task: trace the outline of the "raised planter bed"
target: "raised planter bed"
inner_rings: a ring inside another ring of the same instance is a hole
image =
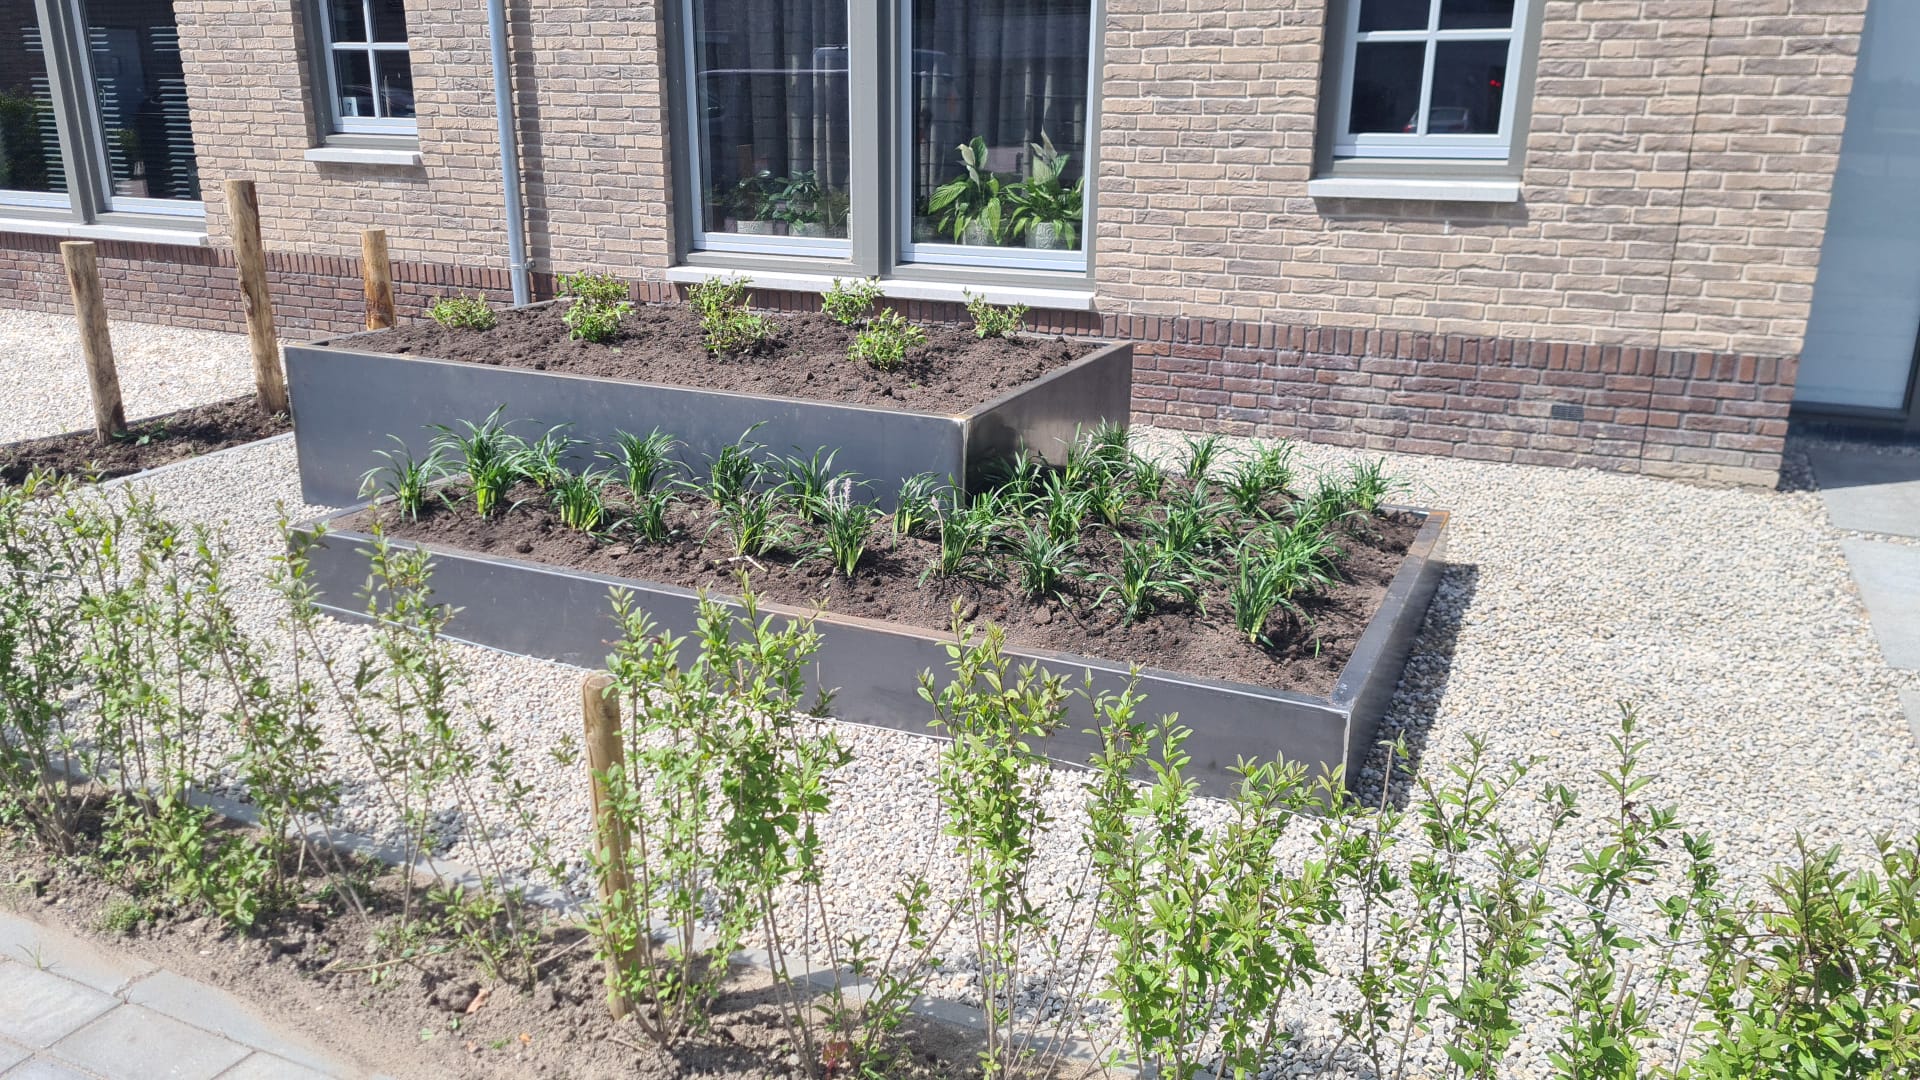
[[[102,481],[126,477],[289,432],[289,418],[284,414],[269,416],[260,412],[251,394],[130,422],[124,434],[105,445],[97,443],[93,430],[83,430],[0,445],[0,483],[18,484],[36,469],[80,478],[94,475]]]
[[[573,464],[583,464],[620,431],[642,434],[656,426],[681,437],[680,459],[696,466],[756,423],[755,439],[780,453],[838,447],[837,465],[873,480],[875,493],[892,493],[907,476],[923,472],[968,481],[987,463],[1025,447],[1055,463],[1077,431],[1129,419],[1133,357],[1130,343],[1072,342],[1078,356],[1024,383],[964,407],[925,409],[872,403],[890,399],[866,394],[863,402],[687,386],[511,364],[549,363],[543,359],[483,359],[488,338],[528,321],[558,321],[557,307],[541,304],[502,313],[499,329],[466,333],[462,360],[423,356],[438,329],[409,328],[285,348],[285,358],[296,424],[302,496],[311,505],[349,506],[360,502],[360,479],[397,435],[416,455],[426,452],[429,425],[482,418],[498,407],[533,431],[565,423],[582,444]],[[796,349],[831,325],[816,315],[791,318],[788,338]],[[612,355],[575,368],[602,371],[619,365]],[[898,375],[904,398],[917,375],[912,363]],[[784,361],[776,354],[727,362],[778,365]]]
[[[1224,795],[1233,782],[1229,769],[1240,759],[1278,757],[1316,767],[1357,769],[1368,754],[1442,570],[1447,513],[1405,509],[1419,524],[1399,566],[1328,693],[1306,693],[1144,667],[1138,683],[1152,713],[1176,712],[1195,733],[1186,746],[1204,791]],[[683,635],[693,629],[697,594],[693,589],[422,542],[390,540],[427,549],[434,559],[434,595],[457,610],[449,634],[480,646],[582,666],[599,666],[618,632],[609,605],[610,589],[628,589],[664,630]],[[836,691],[832,711],[841,720],[912,731],[923,731],[931,710],[916,696],[916,672],[946,670],[948,633],[828,611],[817,617],[823,643],[817,658],[817,684]],[[341,617],[361,620],[371,534],[348,526],[360,512],[349,510],[297,530],[309,539],[321,523],[326,534],[310,548],[312,575],[324,608]],[[1077,683],[1091,677],[1095,691],[1121,689],[1128,680],[1128,664],[1010,643],[1008,655],[1030,660]],[[1083,710],[1045,750],[1059,761],[1081,764],[1096,748]],[[807,610],[762,598],[762,613],[803,618]]]

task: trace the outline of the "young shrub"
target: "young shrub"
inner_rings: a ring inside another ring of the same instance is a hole
[[[686,295],[689,307],[705,322],[710,318],[728,311],[746,309],[752,280],[739,276],[730,276],[725,278],[714,278],[688,286]]]
[[[823,311],[838,323],[845,326],[857,326],[866,318],[883,294],[877,277],[843,283],[837,276],[831,286],[822,296]]]
[[[610,275],[591,272],[560,275],[559,284],[561,295],[574,298],[562,317],[572,339],[606,344],[617,336],[621,322],[632,309],[629,289],[625,283]]]
[[[374,452],[376,456],[385,460],[385,464],[369,470],[363,475],[359,493],[362,498],[391,496],[397,509],[410,520],[417,520],[425,505],[432,486],[445,475],[444,447],[431,446],[425,458],[416,459],[403,441],[396,436],[389,435],[397,445],[395,450]]]
[[[821,512],[820,522],[822,533],[820,552],[830,560],[835,571],[850,579],[863,556],[876,521],[876,514],[871,506],[851,500],[849,487],[843,489],[828,501]]]
[[[508,424],[501,421],[504,406],[496,409],[482,422],[460,421],[457,428],[435,425],[434,450],[446,457],[459,457],[477,514],[486,518],[498,509],[507,492],[525,475],[524,461],[528,449],[526,443],[508,430]]]
[[[608,515],[606,488],[611,479],[607,474],[592,469],[578,474],[566,473],[548,488],[551,503],[563,526],[578,531],[590,533],[597,531]]]
[[[497,315],[483,295],[477,293],[470,296],[437,297],[428,305],[427,314],[443,328],[482,331],[492,330],[497,324]]]
[[[1066,580],[1083,574],[1087,568],[1086,564],[1075,557],[1076,551],[1072,538],[1056,538],[1043,527],[1031,525],[1013,535],[1007,556],[1014,569],[1014,582],[1030,600],[1041,601],[1059,595]]]
[[[643,437],[620,431],[616,433],[615,451],[611,454],[601,451],[597,455],[616,464],[623,486],[638,499],[651,492],[678,467],[671,454],[682,443],[656,427]]]
[[[925,330],[909,321],[896,310],[888,309],[868,321],[866,328],[859,332],[849,348],[849,359],[866,363],[877,370],[889,372],[904,365],[907,352],[926,344],[927,336]]]
[[[609,307],[631,302],[631,293],[627,284],[617,277],[606,273],[586,271],[570,274],[561,274],[558,279],[559,293],[565,297],[570,297],[581,303]]]
[[[977,338],[1006,338],[1018,333],[1024,329],[1024,316],[1029,308],[1025,305],[995,306],[982,297],[963,290],[967,311],[974,321],[974,331]]]
[[[748,306],[751,280],[743,277],[728,277],[698,283],[688,287],[688,303],[699,316],[705,336],[704,345],[712,354],[753,352],[776,337],[776,327],[772,320],[751,311]]]
[[[897,537],[916,536],[938,517],[938,494],[942,485],[932,472],[911,475],[902,484],[896,500],[896,508],[892,520],[894,532]]]

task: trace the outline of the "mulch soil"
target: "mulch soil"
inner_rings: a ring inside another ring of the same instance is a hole
[[[856,332],[819,312],[768,316],[777,326],[776,336],[751,354],[714,356],[705,349],[698,316],[682,305],[637,305],[613,341],[603,344],[571,340],[562,321],[566,303],[499,311],[498,325],[490,330],[450,330],[424,319],[390,330],[335,339],[328,344],[343,348],[636,381],[952,415],[972,409],[1102,347],[1088,340],[1028,335],[1005,339],[979,339],[969,326],[924,323],[928,344],[909,353],[902,368],[884,373],[847,356]]]
[[[97,473],[99,479],[116,478],[290,431],[292,421],[284,414],[266,416],[257,407],[254,397],[250,395],[169,413],[129,424],[127,431],[103,446],[90,429],[0,445],[0,483],[19,484],[36,468],[83,479]]]
[[[1200,606],[1170,602],[1136,624],[1123,623],[1114,601],[1100,603],[1101,583],[1073,580],[1060,598],[1034,603],[1009,581],[922,575],[938,553],[938,541],[917,535],[899,538],[883,520],[852,580],[834,574],[827,559],[799,557],[815,533],[808,532],[773,554],[736,560],[701,496],[691,495],[672,511],[679,538],[660,545],[637,542],[622,526],[601,537],[563,527],[541,492],[524,483],[508,500],[519,504],[509,512],[480,519],[452,485],[415,520],[407,520],[386,504],[364,510],[343,525],[364,531],[377,521],[390,536],[621,577],[736,594],[738,573],[747,571],[756,596],[800,607],[819,602],[830,612],[890,621],[942,633],[949,631],[956,599],[967,619],[1000,623],[1013,644],[1314,695],[1329,693],[1395,575],[1423,519],[1395,512],[1341,529],[1337,586],[1303,601],[1301,614],[1277,616],[1269,622],[1269,644],[1253,644],[1234,627],[1225,578],[1205,588]],[[1119,561],[1118,537],[1139,538],[1141,529],[1129,523],[1116,532],[1090,525],[1084,529],[1078,557],[1093,571],[1114,573]]]

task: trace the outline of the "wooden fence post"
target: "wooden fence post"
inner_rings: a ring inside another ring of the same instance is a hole
[[[83,241],[66,241],[59,244],[77,317],[84,360],[87,369],[97,442],[104,445],[125,430],[126,422],[106,311],[99,281],[95,243]]]
[[[370,228],[362,232],[362,261],[366,316],[365,325],[368,330],[391,329],[395,320],[395,308],[390,264],[385,230]]]
[[[288,393],[281,364],[266,274],[265,259],[260,227],[258,198],[252,180],[227,180],[224,185],[238,267],[239,280],[247,322],[259,407],[268,414],[289,413]]]
[[[629,837],[624,823],[610,802],[607,776],[620,774],[624,769],[624,753],[621,735],[618,697],[608,691],[615,685],[613,677],[605,672],[588,675],[582,685],[586,758],[589,771],[591,807],[594,825],[594,844],[601,857],[600,894],[603,904],[618,893],[633,901],[629,865]],[[621,989],[621,971],[639,962],[633,950],[608,960],[606,975],[607,1003],[611,1016],[617,1020],[627,1015],[631,1007]]]

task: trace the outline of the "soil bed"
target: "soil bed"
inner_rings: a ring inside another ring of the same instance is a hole
[[[738,571],[747,570],[756,595],[792,605],[824,604],[832,612],[900,623],[944,634],[950,627],[956,599],[967,618],[1001,623],[1010,643],[1185,674],[1311,694],[1328,694],[1378,608],[1423,520],[1417,515],[1395,511],[1340,527],[1336,585],[1302,600],[1302,616],[1277,614],[1269,625],[1270,644],[1254,644],[1234,627],[1225,575],[1204,587],[1200,604],[1166,602],[1139,622],[1124,623],[1114,601],[1100,602],[1103,583],[1071,578],[1059,597],[1036,603],[1007,579],[921,576],[940,549],[936,540],[920,536],[896,537],[882,520],[852,580],[833,574],[826,558],[801,555],[818,534],[810,528],[771,554],[736,560],[700,496],[690,496],[671,511],[676,536],[665,543],[647,544],[620,528],[595,537],[563,526],[538,489],[524,483],[507,499],[513,510],[482,519],[454,484],[412,521],[382,503],[341,523],[348,529],[367,530],[377,523],[392,537],[615,576],[736,594]],[[1119,565],[1119,538],[1139,539],[1141,527],[1129,522],[1115,529],[1085,526],[1077,555],[1092,572],[1114,573]]]
[[[571,340],[562,321],[564,302],[499,311],[497,326],[490,330],[450,330],[425,320],[390,330],[326,341],[333,347],[706,389],[857,404],[939,414],[962,413],[1096,351],[1101,342],[1031,335],[1005,339],[978,339],[968,325],[924,324],[928,344],[909,353],[901,369],[885,373],[847,357],[856,332],[819,312],[766,316],[778,327],[775,338],[750,354],[713,356],[705,349],[699,318],[683,305],[637,304],[614,340],[605,344]]]
[[[77,477],[87,477],[97,470],[99,479],[112,479],[290,431],[291,421],[284,413],[269,417],[260,412],[253,396],[248,395],[133,422],[125,433],[105,445],[97,443],[93,431],[87,430],[0,445],[0,482],[19,484],[36,468]]]

